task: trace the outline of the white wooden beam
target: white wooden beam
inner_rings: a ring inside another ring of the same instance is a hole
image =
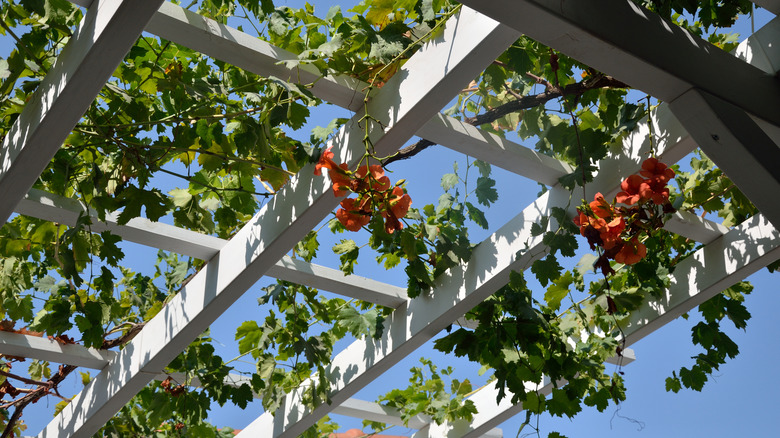
[[[75,200],[33,189],[28,194],[14,209],[18,213],[71,226],[75,224],[80,214],[89,211],[92,224],[89,231],[96,232],[110,231],[128,241],[182,254],[205,260],[211,259],[227,244],[226,240],[143,218],[134,218],[124,225],[117,225],[116,220],[118,213],[107,213],[105,223],[99,220],[96,212],[83,206]],[[404,303],[407,296],[404,288],[382,283],[360,276],[345,276],[341,271],[297,260],[286,256],[267,271],[266,275],[295,283],[394,308]]]
[[[308,165],[266,205],[255,216],[146,326],[119,354],[41,433],[39,437],[86,437],[91,435],[209,325],[335,207],[339,200],[332,195],[327,179],[313,175],[313,165]],[[382,155],[397,149],[486,65],[518,37],[516,32],[464,7],[459,15],[450,19],[443,32],[414,55],[392,79],[373,97],[366,111],[382,123],[385,132],[371,132],[376,153]],[[342,130],[334,141],[341,161],[355,166],[364,153],[363,126],[357,122],[363,116],[360,112]]]
[[[273,76],[296,83],[308,84],[313,82],[312,93],[321,98],[336,105],[356,111],[362,107],[365,84],[353,78],[342,75],[330,75],[323,77],[321,72],[313,65],[299,64],[297,55],[276,47],[248,34],[192,12],[172,3],[166,2],[154,16],[145,30],[163,38],[180,44],[217,59],[262,76]]]
[[[687,211],[677,211],[664,225],[664,229],[679,235],[683,236],[700,243],[707,244],[727,233],[729,229],[721,224],[707,219]]]
[[[773,74],[780,69],[780,47],[777,47],[777,43],[780,32],[780,18],[776,17],[738,45],[738,47],[733,52],[735,56],[769,74]]]
[[[3,140],[0,152],[0,192],[4,195],[0,207],[0,223],[5,223],[16,205],[25,195],[49,162],[142,31],[163,0],[95,0],[82,20],[76,32],[61,52],[52,68],[43,80]]]
[[[682,261],[677,265],[671,278],[671,283],[662,300],[649,300],[629,317],[629,322],[623,329],[626,339],[626,345],[631,345],[739,281],[780,258],[780,233],[761,215],[751,218]],[[440,426],[431,424],[432,436],[454,438],[473,438],[497,426],[522,411],[522,404],[513,405],[508,396],[496,403],[498,389],[491,385],[470,397],[479,410],[471,423],[462,422],[446,423]],[[531,390],[547,395],[551,392],[552,386],[548,381],[539,388]]]
[[[408,297],[405,288],[379,282],[372,279],[355,275],[347,276],[339,270],[333,269],[285,256],[267,271],[266,275],[298,284],[332,292],[341,295],[393,308],[397,308],[407,301]]]
[[[695,89],[687,92],[670,103],[670,107],[695,138],[704,152],[723,171],[775,226],[780,227],[780,205],[772,194],[780,193],[780,147],[741,109],[707,92]]]
[[[225,240],[159,222],[155,222],[140,217],[131,219],[126,225],[117,225],[117,219],[119,212],[106,213],[106,221],[100,221],[96,211],[89,209],[76,200],[38,190],[33,188],[19,203],[15,209],[17,213],[71,226],[75,225],[80,215],[89,214],[91,221],[90,231],[97,233],[107,231],[119,236],[128,241],[170,251],[204,260],[212,258],[226,244]]]
[[[108,362],[116,357],[115,351],[100,350],[92,348],[86,348],[78,344],[62,344],[46,337],[40,337],[10,332],[0,331],[0,354],[43,360],[51,362],[67,364],[99,370],[103,368]]]
[[[566,163],[523,146],[499,136],[484,131],[474,126],[439,113],[437,114],[417,132],[418,136],[444,146],[448,148],[487,162],[516,174],[520,175],[549,186],[554,186],[558,184],[558,179],[572,172],[573,168]]]
[[[463,3],[521,32],[538,41],[667,102],[672,101],[693,87],[709,92],[774,125],[780,125],[780,113],[777,109],[780,84],[774,77],[740,60],[692,34],[663,20],[659,16],[640,7],[628,0],[583,0],[562,2],[558,0],[464,0]],[[723,86],[738,77],[742,86],[736,87]]]
[[[707,245],[676,265],[671,284],[662,300],[658,302],[647,301],[641,309],[631,315],[629,324],[624,329],[627,345],[631,345],[674,319],[696,307],[736,283],[743,280],[757,271],[780,258],[780,233],[765,216],[760,214],[745,221],[717,240]]]

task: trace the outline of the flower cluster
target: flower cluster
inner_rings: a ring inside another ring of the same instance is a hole
[[[341,201],[340,206],[336,213],[337,218],[347,230],[357,231],[369,223],[374,212],[379,212],[385,221],[385,232],[390,233],[402,229],[403,225],[400,221],[407,213],[411,204],[411,198],[399,184],[392,186],[381,165],[364,165],[352,172],[345,163],[337,164],[333,161],[334,154],[329,147],[322,154],[315,168],[315,175],[320,175],[323,168],[328,169],[334,195],[338,197],[354,193],[359,195],[355,198],[347,198]]]
[[[669,191],[667,184],[675,175],[674,171],[653,157],[645,160],[639,173],[630,176],[621,183],[621,190],[612,203],[608,202],[600,192],[596,194],[593,201],[578,208],[579,215],[573,221],[580,229],[581,234],[587,239],[592,249],[601,248],[601,253],[595,265],[606,275],[613,273],[609,261],[614,260],[619,263],[630,265],[637,263],[647,255],[647,249],[640,239],[643,233],[647,234],[663,226],[664,215],[675,211],[669,202]]]

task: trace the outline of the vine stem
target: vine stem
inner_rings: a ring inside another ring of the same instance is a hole
[[[583,147],[581,143],[580,135],[579,130],[577,119],[572,109],[570,109],[569,113],[571,117],[575,132],[578,148],[581,172],[582,172],[582,192],[583,200],[587,199],[585,186],[586,182],[586,175],[584,159],[584,154]]]
[[[6,371],[0,370],[0,375],[18,380],[27,384],[42,386],[47,386],[48,388],[51,384],[51,382],[45,382],[27,378],[11,373]]]
[[[57,385],[63,381],[63,380],[78,367],[71,365],[61,365],[58,371],[46,384],[46,386],[42,386],[13,402],[16,408],[6,424],[5,428],[0,438],[8,438],[13,436],[13,431],[21,416],[24,409],[30,404],[36,402],[45,395],[52,389],[56,390]]]
[[[651,112],[651,96],[647,94],[646,98],[647,102],[647,122],[649,130],[648,134],[650,146],[650,155],[655,158],[656,153],[654,141],[654,137],[653,124]]]

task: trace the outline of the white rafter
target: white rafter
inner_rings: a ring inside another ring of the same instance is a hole
[[[3,196],[3,201],[0,205],[0,223],[5,223],[18,201],[22,199],[54,155],[142,31],[163,0],[94,0],[73,36],[68,42],[28,103],[3,139],[0,151],[0,192]]]
[[[48,338],[3,331],[0,331],[0,354],[10,356],[30,358],[73,365],[93,369],[101,369],[111,360],[116,357],[116,352],[85,347],[79,344],[65,344]]]
[[[268,203],[146,326],[119,354],[41,433],[39,437],[90,436],[225,310],[335,207],[338,201],[329,190],[327,178],[313,176],[313,164],[305,168]],[[384,133],[372,132],[373,144],[377,154],[387,154],[399,147],[486,65],[518,37],[516,32],[464,7],[458,16],[450,18],[442,34],[423,47],[371,100],[366,111],[385,126]],[[364,151],[362,128],[358,126],[359,114],[341,130],[334,142],[341,161],[354,166]],[[467,36],[463,28],[472,30]]]

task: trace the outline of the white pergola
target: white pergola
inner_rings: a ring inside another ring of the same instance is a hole
[[[645,304],[624,330],[628,346],[780,257],[780,205],[764,193],[780,193],[780,84],[775,75],[780,69],[780,19],[775,19],[728,54],[626,0],[463,0],[464,8],[446,24],[444,32],[417,52],[390,81],[373,95],[365,108],[353,91],[365,86],[352,78],[329,75],[317,81],[312,91],[319,98],[357,113],[333,140],[338,159],[354,167],[363,150],[362,133],[356,122],[366,110],[387,128],[372,139],[379,155],[390,154],[416,135],[552,187],[549,191],[479,244],[470,261],[438,279],[432,298],[409,299],[402,288],[286,257],[286,253],[335,208],[339,200],[329,193],[329,182],[305,167],[229,241],[138,218],[119,226],[112,214],[102,223],[92,211],[93,232],[108,230],[126,240],[209,261],[206,265],[121,352],[96,350],[13,333],[0,332],[0,352],[101,370],[79,395],[37,437],[90,437],[259,279],[270,276],[394,308],[380,339],[360,338],[332,358],[332,402],[308,411],[293,392],[275,414],[264,413],[238,435],[249,436],[295,437],[329,412],[401,425],[399,413],[352,396],[508,282],[510,271],[523,271],[550,249],[529,230],[555,207],[567,208],[569,194],[556,180],[572,171],[569,165],[441,114],[440,109],[523,33],[665,102],[652,115],[653,131],[659,136],[657,151],[666,163],[675,163],[698,146],[737,184],[762,213],[731,229],[689,213],[677,212],[665,228],[706,245],[677,266],[663,301]],[[289,69],[283,61],[298,57],[249,35],[162,0],[74,0],[88,11],[77,31],[4,140],[0,154],[0,217],[6,221],[12,212],[72,225],[85,207],[73,200],[30,188],[143,30],[260,75],[312,82],[322,74],[308,64]],[[479,411],[472,422],[438,425],[419,415],[407,425],[419,431],[415,437],[457,437],[502,436],[496,426],[523,409],[506,398],[496,405],[496,389],[488,387],[471,396]],[[600,162],[597,178],[587,187],[589,194],[615,195],[624,176],[636,172],[649,147],[646,123],[623,140],[622,152]],[[774,13],[780,13],[780,0],[754,1]],[[550,384],[529,389],[550,392]],[[230,381],[240,385],[242,377],[233,376]],[[728,86],[737,77],[741,86]]]

